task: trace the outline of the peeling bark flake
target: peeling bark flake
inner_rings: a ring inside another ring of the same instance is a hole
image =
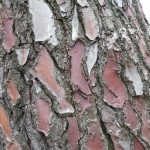
[[[2,22],[4,22],[4,25],[5,37],[3,42],[2,45],[7,51],[8,52],[10,52],[11,48],[15,45],[16,41],[16,38],[14,34],[13,33],[13,27],[12,29],[13,24],[13,20],[11,19],[6,19]]]
[[[122,1],[123,0],[114,0],[116,1],[118,6],[121,7],[123,6]]]
[[[82,72],[82,60],[84,56],[84,45],[80,42],[76,42],[78,43],[75,43],[69,52],[69,54],[72,58],[71,63],[71,80],[74,84],[78,86],[81,91],[87,94],[91,94],[90,87],[89,89],[88,83],[85,78]]]
[[[29,54],[29,48],[24,48],[22,49],[16,49],[16,52],[18,60],[19,65],[23,66],[26,62]]]
[[[75,5],[74,12],[72,23],[72,40],[76,40],[78,38],[79,28],[79,23],[77,11],[76,7]]]
[[[90,40],[94,40],[98,35],[99,37],[99,29],[98,24],[96,20],[97,20],[91,8],[89,7],[85,8],[82,9],[83,15],[84,23],[86,35]]]
[[[88,6],[89,6],[87,0],[77,0],[78,4],[83,7]]]
[[[87,65],[89,76],[90,74],[92,69],[97,59],[98,47],[97,43],[93,44],[91,46],[88,54],[86,63]]]
[[[129,62],[127,63],[126,64],[126,73],[125,71],[126,76],[130,79],[129,80],[133,82],[133,84],[136,95],[142,95],[143,93],[143,83],[139,74],[136,67],[133,63]]]
[[[50,129],[51,122],[48,121],[51,120],[52,114],[50,107],[52,107],[43,99],[37,99],[36,104],[35,102],[35,107],[37,111],[37,122],[38,130],[42,132],[47,136]]]
[[[59,113],[63,113],[61,114],[68,113],[73,113],[74,111],[74,109],[72,105],[65,100],[65,92],[63,88],[57,83],[54,70],[54,64],[52,59],[49,55],[49,54],[45,48],[44,47],[41,51],[38,63],[35,68],[30,71],[33,76],[39,78],[40,81],[48,87],[48,88],[57,99],[59,103],[59,107],[58,109]]]
[[[78,140],[80,139],[81,133],[80,133],[76,118],[74,117],[72,118],[68,118],[69,125],[68,130],[68,134],[67,132],[69,143],[70,145],[72,150],[77,150]]]
[[[104,101],[105,101],[110,105],[116,108],[122,108],[124,104],[125,100],[129,99],[128,98],[128,97],[125,85],[124,84],[119,76],[117,72],[117,63],[114,59],[113,57],[113,53],[110,51],[108,56],[108,60],[105,66],[103,74],[103,79],[105,82],[107,86],[107,87],[104,88]]]
[[[1,104],[0,106],[0,125],[4,131],[5,135],[6,133],[6,138],[10,141],[12,137],[12,134],[10,125],[8,115],[5,110],[3,106]]]
[[[29,0],[29,9],[32,15],[33,25],[33,29],[35,36],[35,41],[42,41],[49,40],[53,45],[57,45],[58,42],[56,37],[55,34],[56,27],[55,26],[52,12],[46,3],[42,0]]]

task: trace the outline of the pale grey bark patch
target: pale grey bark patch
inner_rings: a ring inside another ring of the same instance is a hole
[[[78,38],[79,28],[79,23],[77,11],[76,7],[75,5],[74,12],[72,23],[72,40],[76,40]]]
[[[88,72],[90,76],[90,74],[92,69],[97,59],[98,48],[98,44],[96,43],[95,43],[91,45],[90,48],[87,58],[86,65],[87,63]]]
[[[118,6],[121,7],[123,6],[123,4],[122,0],[114,0],[116,1]]]
[[[121,145],[124,150],[131,150],[131,141],[132,140],[128,139],[125,141],[119,141],[120,146]]]
[[[42,41],[49,40],[53,45],[57,45],[58,42],[56,36],[55,37],[55,32],[56,28],[54,22],[53,14],[52,12],[46,3],[42,0],[30,0],[29,3],[29,9],[32,15],[33,25],[33,29],[35,36],[35,41]]]
[[[133,84],[136,95],[142,95],[143,93],[143,83],[139,74],[136,67],[133,63],[132,64],[131,62],[127,64],[126,67],[126,73],[125,71],[126,76],[130,79],[129,80],[133,82]]]
[[[31,49],[27,48],[23,48],[21,49],[16,49],[16,52],[18,60],[19,65],[23,66],[26,62],[29,54],[29,50]]]
[[[85,6],[89,6],[88,2],[86,1],[88,0],[77,0],[78,4],[83,7]]]

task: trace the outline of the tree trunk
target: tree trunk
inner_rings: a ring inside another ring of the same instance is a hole
[[[150,127],[149,123],[150,119],[150,85],[149,81],[150,75],[150,44],[148,28],[148,23],[143,13],[139,0],[36,0],[1,0],[0,9],[0,35],[1,39],[0,54],[0,150],[101,150],[150,150]]]

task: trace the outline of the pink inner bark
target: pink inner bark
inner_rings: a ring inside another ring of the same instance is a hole
[[[81,134],[79,130],[76,118],[68,118],[69,126],[68,131],[68,135],[67,133],[68,137],[69,143],[72,149],[73,150],[77,150],[77,146],[79,138],[80,138]]]
[[[48,132],[50,128],[50,124],[49,121],[52,116],[52,115],[51,111],[50,106],[44,99],[37,99],[36,104],[35,102],[35,107],[37,111],[37,123],[38,129],[44,133],[46,135],[48,135]]]
[[[20,95],[16,86],[14,82],[12,81],[14,80],[10,80],[8,83],[8,85],[7,89],[10,96],[12,100],[12,104],[15,105],[17,103],[17,99],[20,98]]]
[[[57,97],[57,100],[59,100],[59,106],[58,111],[61,113],[73,113],[74,111],[74,109],[72,105],[65,100],[65,93],[64,89],[60,86],[56,80],[54,69],[54,64],[52,59],[49,55],[46,49],[44,47],[41,51],[40,56],[38,62],[38,63],[35,68],[36,69],[31,70],[31,74],[35,77],[38,77],[41,82],[46,85],[51,92]]]
[[[108,104],[113,106],[114,107],[118,108],[122,108],[123,105],[126,99],[127,101],[128,97],[127,93],[126,88],[123,82],[119,76],[116,70],[117,70],[117,64],[113,57],[113,53],[111,52],[109,52],[108,60],[104,69],[103,75],[103,79],[108,87],[107,89],[105,86],[104,93],[104,98],[105,100]]]
[[[5,34],[5,38],[2,44],[5,49],[9,52],[13,46],[14,46],[16,41],[16,37],[14,36],[13,31],[12,24],[13,26],[13,20],[11,19],[5,19],[4,22],[4,28]]]
[[[104,150],[105,148],[105,146],[103,138],[102,132],[100,128],[98,123],[96,122],[90,122],[88,125],[89,137],[86,143],[86,148],[87,146],[88,150]]]
[[[72,48],[69,52],[69,54],[72,58],[71,63],[71,81],[80,88],[81,91],[87,94],[91,94],[91,92],[89,88],[88,83],[85,78],[82,71],[82,60],[84,56],[84,46],[81,42],[77,42],[75,45],[74,44]]]

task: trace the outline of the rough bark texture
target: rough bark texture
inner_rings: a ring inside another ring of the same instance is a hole
[[[27,0],[0,0],[0,86],[0,150],[101,150],[150,150],[150,85],[149,81],[150,77],[150,43],[148,29],[147,31],[148,24],[143,13],[139,0]]]

